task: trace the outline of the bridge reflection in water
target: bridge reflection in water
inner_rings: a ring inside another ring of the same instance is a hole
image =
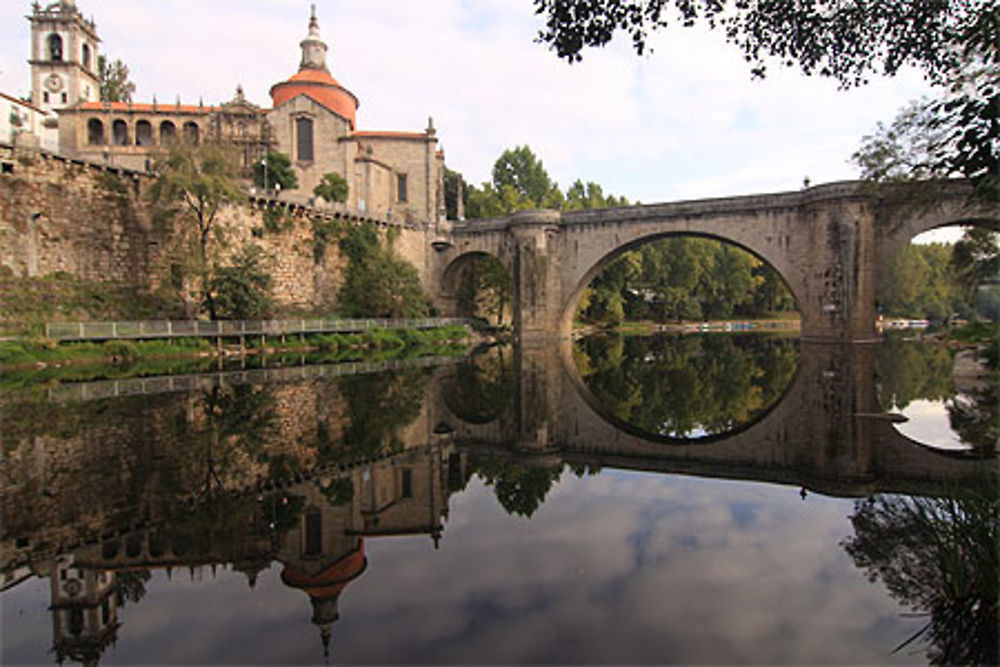
[[[591,395],[574,364],[571,344],[496,349],[479,361],[486,366],[448,365],[337,379],[271,372],[269,385],[231,385],[212,381],[196,392],[66,403],[40,403],[6,397],[3,406],[8,432],[3,477],[2,572],[6,591],[33,576],[49,577],[53,650],[57,660],[96,661],[120,633],[119,607],[140,601],[152,570],[188,570],[193,577],[220,565],[244,574],[252,587],[263,569],[279,562],[283,585],[303,591],[325,651],[328,647],[341,593],[366,570],[366,541],[390,535],[428,535],[437,546],[448,518],[449,497],[465,487],[473,473],[494,484],[512,469],[541,480],[535,497],[521,498],[504,507],[522,514],[532,514],[565,466],[575,469],[613,468],[787,484],[829,495],[863,498],[879,492],[941,497],[956,488],[977,486],[995,470],[992,462],[934,452],[900,435],[879,406],[874,379],[875,346],[801,344],[798,370],[784,395],[752,424],[691,442],[644,433],[617,419]],[[492,377],[480,383],[484,366]]]

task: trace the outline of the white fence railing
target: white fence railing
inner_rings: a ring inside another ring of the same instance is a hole
[[[46,338],[67,341],[126,339],[147,339],[193,337],[219,337],[297,335],[324,333],[358,333],[378,329],[429,329],[455,325],[475,325],[476,321],[460,318],[419,318],[415,319],[298,319],[276,320],[218,320],[214,321],[188,320],[121,321],[113,322],[55,322],[45,324]]]

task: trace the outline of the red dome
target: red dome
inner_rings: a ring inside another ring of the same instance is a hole
[[[355,127],[357,109],[359,105],[357,98],[349,91],[338,83],[329,73],[323,70],[303,68],[288,80],[274,85],[270,91],[273,107],[276,108],[300,95],[305,95],[324,107],[348,120],[352,131]]]

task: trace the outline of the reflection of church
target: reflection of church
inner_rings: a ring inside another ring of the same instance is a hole
[[[32,30],[31,50],[32,104],[48,115],[50,126],[57,113],[59,152],[71,158],[139,170],[147,169],[156,155],[180,138],[196,143],[208,140],[226,142],[238,151],[245,174],[269,150],[277,150],[290,157],[299,182],[298,190],[281,198],[306,200],[326,173],[337,173],[349,183],[347,208],[376,217],[390,216],[399,221],[430,223],[444,218],[444,154],[438,149],[436,132],[431,121],[422,132],[362,131],[355,126],[359,99],[332,76],[327,65],[327,45],[321,38],[314,8],[301,49],[300,69],[290,78],[271,86],[271,109],[263,109],[247,101],[240,87],[231,101],[215,106],[153,100],[145,103],[101,101],[98,74],[98,33],[94,21],[85,19],[73,0],[60,0],[42,7],[36,2],[29,18]]]
[[[135,529],[58,557],[45,573],[50,577],[54,653],[59,661],[68,659],[95,665],[109,645],[116,641],[122,624],[116,598],[117,586],[140,571],[187,569],[194,575],[206,567],[226,566],[245,574],[252,588],[259,573],[275,561],[282,563],[281,582],[308,595],[312,608],[311,622],[317,626],[325,654],[329,650],[333,623],[339,618],[338,601],[345,588],[366,570],[365,539],[387,535],[430,535],[436,547],[448,514],[448,489],[464,483],[448,476],[465,476],[464,456],[452,452],[450,447],[429,446],[406,451],[335,475],[322,476],[264,496],[247,496],[245,516],[235,517],[235,524],[243,527],[238,534],[227,536],[222,529],[214,541],[190,540],[191,534],[206,532],[179,525],[165,525]]]

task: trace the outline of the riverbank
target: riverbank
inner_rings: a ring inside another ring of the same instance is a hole
[[[740,332],[755,331],[791,332],[800,330],[800,322],[798,318],[790,319],[770,318],[768,319],[742,320],[723,320],[696,322],[659,323],[650,321],[626,322],[610,327],[604,327],[590,324],[576,323],[572,334],[575,339],[598,333],[620,333],[626,335],[664,333]]]
[[[306,335],[299,337],[250,338],[236,344],[205,338],[181,338],[166,340],[111,340],[100,342],[61,342],[44,338],[9,339],[0,343],[0,368],[3,372],[3,384],[25,382],[29,379],[74,381],[108,377],[118,378],[154,375],[182,371],[196,371],[232,358],[275,358],[279,364],[282,357],[309,358],[317,363],[336,363],[366,359],[375,360],[446,353],[462,353],[470,347],[491,340],[466,326],[450,325],[445,327],[422,329],[390,329],[373,328],[362,333],[330,333]]]

